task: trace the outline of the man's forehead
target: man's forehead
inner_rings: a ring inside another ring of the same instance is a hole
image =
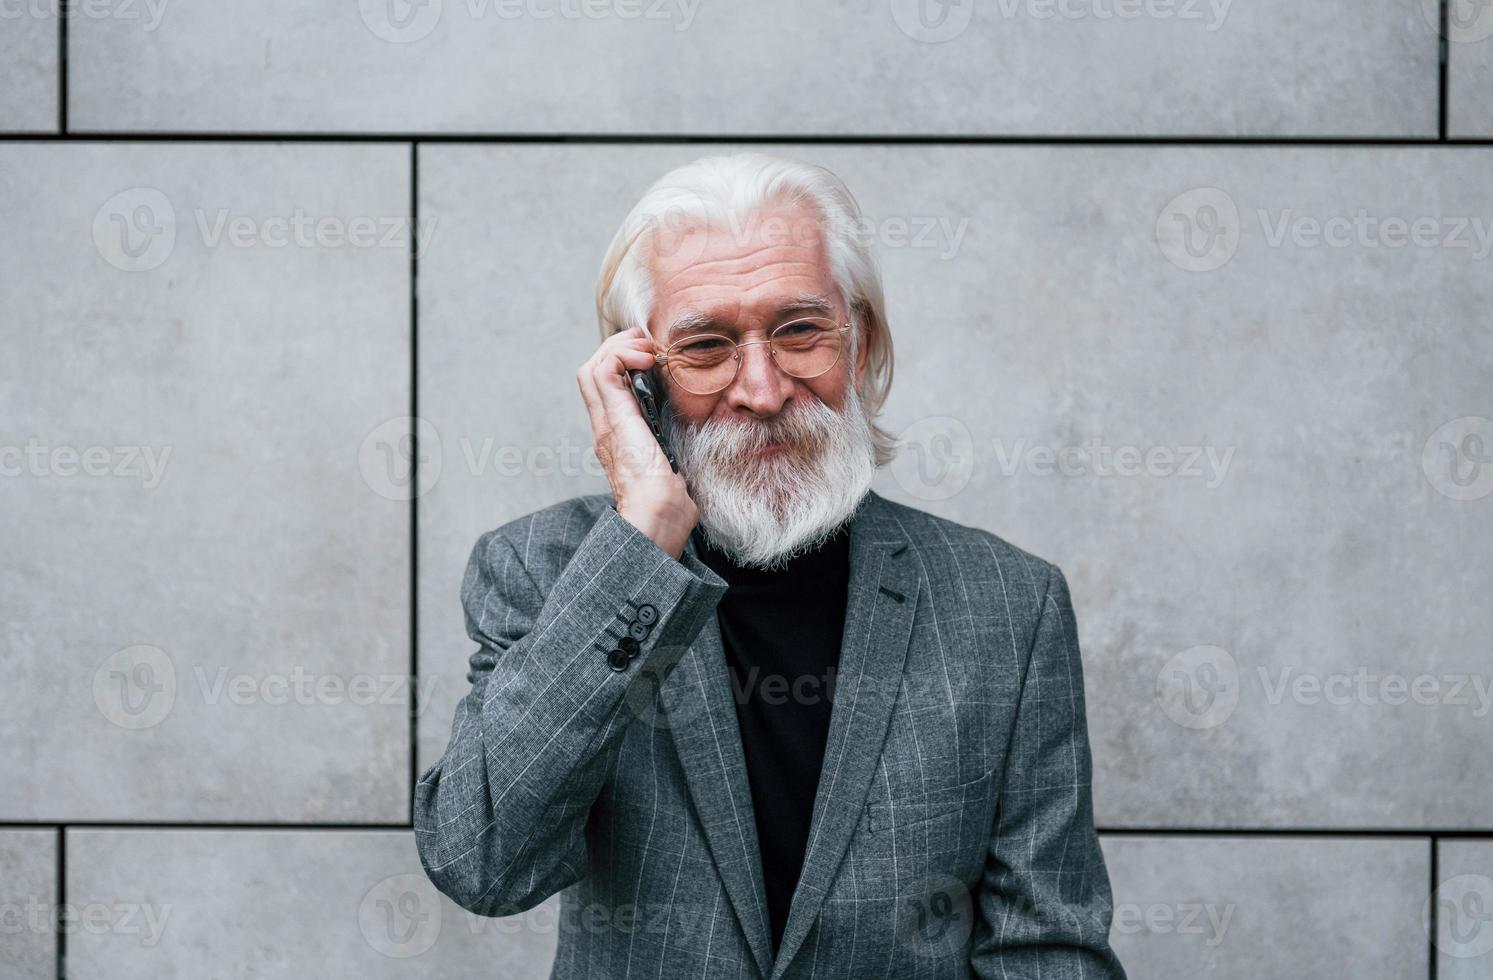
[[[767,250],[797,255],[799,261],[821,259],[824,254],[825,232],[818,214],[806,206],[794,205],[761,208],[704,215],[674,212],[659,216],[652,221],[647,243],[648,263],[665,276],[675,276],[698,264],[748,261]]]
[[[653,280],[654,307],[649,319],[649,333],[660,342],[699,332],[734,333],[760,322],[771,325],[793,315],[837,316],[836,293],[820,218],[811,210],[797,206],[769,208],[732,216],[717,215],[709,222],[694,219],[657,227],[649,271]]]

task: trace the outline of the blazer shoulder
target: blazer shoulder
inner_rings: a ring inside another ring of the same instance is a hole
[[[887,500],[886,504],[920,553],[926,567],[951,564],[961,569],[973,569],[979,577],[993,579],[1005,583],[1013,596],[1026,595],[1038,604],[1047,592],[1054,577],[1061,574],[1057,565],[985,528],[969,525],[903,504]]]

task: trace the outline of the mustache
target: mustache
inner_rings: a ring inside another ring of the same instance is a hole
[[[734,456],[774,445],[783,444],[812,452],[823,448],[839,418],[838,414],[820,400],[792,403],[774,416],[762,420],[724,421],[712,418],[695,424],[682,423],[677,417],[671,419],[675,429],[685,429],[694,447],[710,455]]]

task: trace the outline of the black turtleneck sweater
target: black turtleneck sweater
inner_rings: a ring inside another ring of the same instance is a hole
[[[779,947],[803,861],[828,733],[846,610],[849,569],[849,525],[844,525],[820,548],[790,560],[784,568],[768,571],[736,565],[728,555],[708,545],[701,530],[694,535],[700,558],[729,584],[716,609],[735,702],[758,835],[774,955]]]

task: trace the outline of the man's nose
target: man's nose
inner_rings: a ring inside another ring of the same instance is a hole
[[[768,343],[752,343],[739,347],[738,352],[741,360],[736,377],[727,391],[728,403],[733,410],[747,410],[760,417],[768,417],[778,413],[794,392],[794,379],[781,370],[770,353]]]

